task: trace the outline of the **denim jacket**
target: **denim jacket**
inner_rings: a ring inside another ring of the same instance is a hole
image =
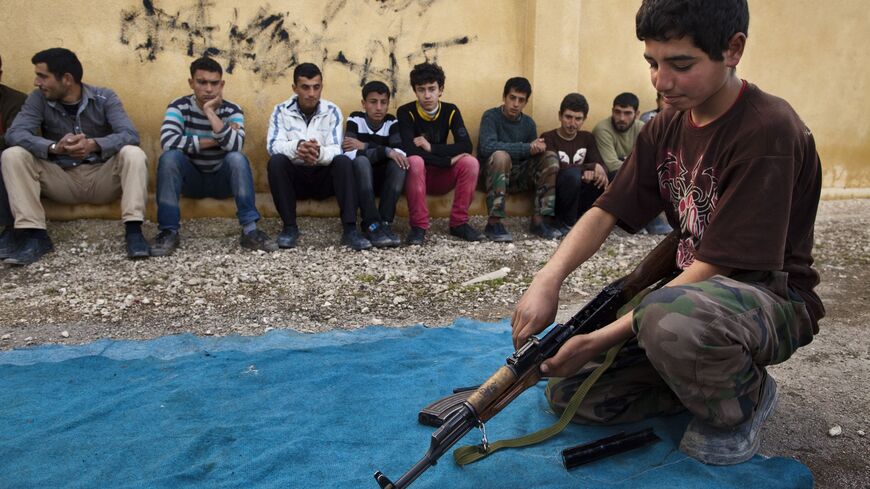
[[[101,163],[115,155],[125,145],[139,145],[139,135],[125,111],[119,98],[111,89],[82,84],[82,98],[76,116],[70,116],[59,101],[48,101],[40,90],[34,90],[28,97],[21,110],[6,134],[6,142],[8,146],[21,146],[38,158],[52,161],[65,169],[84,163]],[[48,148],[68,133],[81,134],[93,139],[100,146],[100,151],[90,154],[82,160],[77,160],[68,155],[49,155]]]

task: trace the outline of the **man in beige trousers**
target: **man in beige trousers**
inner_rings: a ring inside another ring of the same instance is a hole
[[[147,157],[139,147],[139,136],[117,96],[112,90],[82,83],[82,66],[74,53],[64,48],[52,48],[33,55],[36,89],[31,93],[6,135],[7,148],[0,159],[0,167],[14,218],[15,244],[4,263],[15,265],[27,265],[40,259],[44,254],[54,249],[46,230],[45,214],[40,199],[42,195],[61,204],[93,203],[98,204],[109,203],[121,197],[122,219],[125,225],[127,257],[140,258],[150,256],[149,246],[142,234],[147,188]]]

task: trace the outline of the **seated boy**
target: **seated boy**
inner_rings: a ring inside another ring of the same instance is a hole
[[[391,228],[395,215],[396,205],[404,187],[408,163],[405,153],[401,150],[401,139],[396,118],[387,113],[390,101],[390,93],[387,85],[379,81],[370,81],[362,87],[362,105],[365,112],[353,112],[348,116],[342,148],[346,153],[337,157],[352,160],[364,234],[375,247],[394,247],[402,244]],[[380,197],[379,207],[375,205],[375,195]]]
[[[478,152],[481,161],[485,161],[488,221],[483,233],[491,240],[498,242],[510,242],[513,238],[501,222],[505,215],[505,198],[507,193],[535,189],[534,210],[530,225],[530,232],[545,239],[559,239],[563,234],[549,225],[553,221],[555,198],[556,177],[559,169],[558,161],[552,158],[544,158],[544,152],[548,149],[542,139],[538,138],[534,120],[523,112],[532,91],[528,79],[520,77],[514,77],[507,80],[503,89],[503,105],[487,110],[481,118]]]
[[[156,196],[159,233],[151,248],[151,256],[168,256],[179,246],[180,211],[179,201],[182,194],[194,198],[235,198],[238,219],[242,229],[239,245],[250,250],[274,251],[277,247],[265,233],[256,227],[260,216],[255,205],[255,193],[252,173],[248,159],[242,152],[245,135],[243,113],[241,108],[223,98],[222,67],[212,58],[204,57],[191,62],[189,84],[194,93],[176,99],[169,104],[161,129],[161,143],[164,151],[158,162]]]
[[[775,409],[778,385],[764,367],[787,360],[797,348],[811,342],[825,309],[813,289],[820,280],[812,265],[813,230],[821,186],[821,167],[812,134],[788,103],[737,77],[736,68],[746,48],[749,14],[746,0],[644,0],[636,17],[636,37],[644,41],[653,87],[663,94],[666,107],[642,131],[633,152],[603,195],[577,223],[547,265],[538,273],[517,306],[512,319],[514,345],[519,346],[554,320],[562,280],[596,251],[617,222],[635,232],[663,209],[680,236],[674,264],[679,274],[665,286],[646,295],[636,309],[598,331],[573,337],[540,368],[544,375],[563,378],[547,392],[551,404],[560,411],[580,382],[572,375],[600,353],[635,336],[648,361],[604,375],[581,404],[574,420],[601,423],[631,422],[647,416],[687,409],[694,416],[680,442],[681,451],[705,463],[721,465],[741,463],[757,453],[762,425]]]
[[[459,110],[455,105],[439,101],[444,89],[445,75],[441,67],[433,63],[422,63],[415,66],[410,75],[410,83],[418,100],[398,107],[397,116],[404,151],[408,154],[409,167],[406,183],[406,193],[409,211],[410,230],[405,243],[412,245],[422,245],[429,225],[429,214],[426,198],[426,194],[441,195],[455,189],[454,198],[449,220],[450,234],[468,241],[481,241],[484,237],[468,224],[468,210],[472,200],[479,173],[479,162],[471,154],[472,144]],[[454,143],[448,143],[448,135],[452,133]]]
[[[606,169],[603,164],[594,137],[590,132],[581,130],[589,109],[588,104],[584,96],[578,93],[572,93],[565,96],[560,105],[558,114],[560,123],[560,127],[544,133],[540,136],[545,142],[548,152],[553,152],[557,156],[560,168],[556,180],[555,213],[565,235],[581,215],[585,213],[602,193],[609,182]]]

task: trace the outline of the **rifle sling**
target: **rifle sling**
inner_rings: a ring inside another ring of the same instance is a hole
[[[456,449],[453,453],[455,462],[461,466],[469,464],[486,457],[502,448],[517,448],[535,444],[542,442],[561,432],[569,424],[589,390],[604,372],[613,362],[625,341],[609,349],[604,360],[585,380],[573,395],[558,421],[552,425],[533,433],[516,438],[497,441],[488,445],[487,451],[483,451],[482,445],[464,446]]]

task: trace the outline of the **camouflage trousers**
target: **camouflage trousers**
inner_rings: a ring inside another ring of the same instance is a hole
[[[555,207],[555,189],[556,179],[559,169],[559,162],[556,156],[551,153],[544,153],[513,165],[510,155],[503,151],[495,151],[487,162],[485,174],[485,187],[487,194],[487,208],[489,216],[502,218],[506,217],[505,208],[505,197],[507,193],[513,193],[525,191],[531,189],[535,189],[534,210],[535,215],[546,216],[553,216]]]
[[[787,274],[781,272],[751,272],[731,278],[719,276],[695,284],[661,288],[646,295],[634,311],[633,323],[641,353],[630,358],[621,351],[611,370],[606,371],[588,393],[572,421],[580,423],[601,424],[632,422],[651,416],[672,414],[687,409],[697,418],[713,426],[724,427],[734,426],[749,418],[757,401],[765,366],[784,362],[799,347],[809,343],[813,336],[812,323],[803,301],[786,287]],[[561,413],[576,390],[595,365],[590,364],[574,377],[550,380],[546,393],[549,403],[556,412]]]

